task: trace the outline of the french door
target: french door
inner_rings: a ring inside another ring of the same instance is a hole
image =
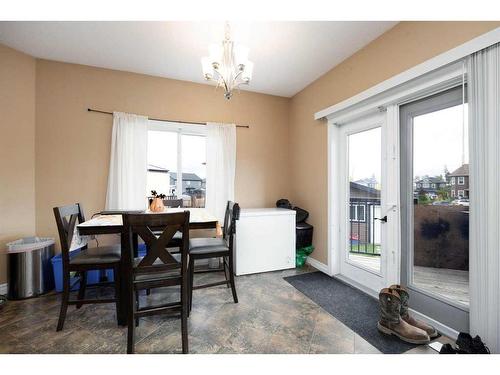
[[[408,287],[413,309],[458,331],[469,331],[469,207],[469,181],[467,105],[463,84],[449,90],[400,106],[401,152],[401,198],[402,216],[401,267],[401,283]]]
[[[377,292],[384,287],[387,281],[388,269],[388,229],[395,224],[392,213],[394,205],[388,204],[387,189],[387,166],[386,112],[381,112],[342,125],[337,130],[337,151],[338,169],[337,180],[334,187],[338,192],[338,204],[339,232],[338,236],[339,252],[339,270],[340,275],[359,284],[363,287]]]

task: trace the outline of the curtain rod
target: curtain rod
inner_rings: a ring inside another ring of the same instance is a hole
[[[164,119],[150,118],[148,116],[149,120],[165,122],[171,122],[187,124],[200,125],[207,125],[207,123],[205,122],[191,122],[189,121],[171,120]],[[112,112],[105,111],[94,109],[88,108],[86,109],[90,112],[94,112],[99,113],[112,115],[114,113]],[[250,126],[248,125],[236,125],[237,128],[250,128]]]

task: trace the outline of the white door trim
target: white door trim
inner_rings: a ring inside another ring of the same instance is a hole
[[[337,116],[340,112],[352,107],[390,90],[397,91],[397,88],[410,82],[410,81],[453,63],[479,50],[483,49],[496,43],[500,42],[500,28],[495,29],[441,54],[384,81],[348,99],[324,109],[315,113],[314,118],[317,120],[325,118],[331,119],[333,116]]]
[[[346,209],[346,202],[349,198],[347,148],[347,138],[350,134],[354,134],[381,127],[381,156],[382,168],[381,172],[382,186],[387,185],[386,178],[387,174],[386,167],[387,151],[386,134],[387,130],[386,123],[387,117],[384,110],[349,122],[348,127],[334,125],[329,127],[329,204],[330,210],[329,215],[331,226],[329,224],[329,259],[333,260],[333,264],[329,264],[330,275],[344,275],[348,278],[353,279],[377,292],[388,282],[387,275],[387,256],[384,250],[380,258],[380,272],[368,269],[347,259],[346,239],[348,235],[348,220],[349,213]],[[385,188],[383,188],[381,198],[381,214],[385,215],[388,209]],[[384,249],[387,238],[387,225],[394,225],[391,221],[389,224],[382,224],[381,239]],[[394,216],[387,212],[387,216]]]

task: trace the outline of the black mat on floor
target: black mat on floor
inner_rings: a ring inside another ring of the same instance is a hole
[[[313,272],[283,278],[285,280],[320,306],[383,353],[388,354],[399,354],[418,346],[406,343],[393,336],[384,335],[378,331],[377,324],[379,313],[378,301],[372,297],[351,286],[344,283],[321,272]]]

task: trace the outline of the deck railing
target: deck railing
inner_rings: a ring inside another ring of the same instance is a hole
[[[350,225],[350,241],[350,253],[380,256],[380,222],[376,220],[380,212],[380,199],[371,199],[351,198],[349,203]]]

